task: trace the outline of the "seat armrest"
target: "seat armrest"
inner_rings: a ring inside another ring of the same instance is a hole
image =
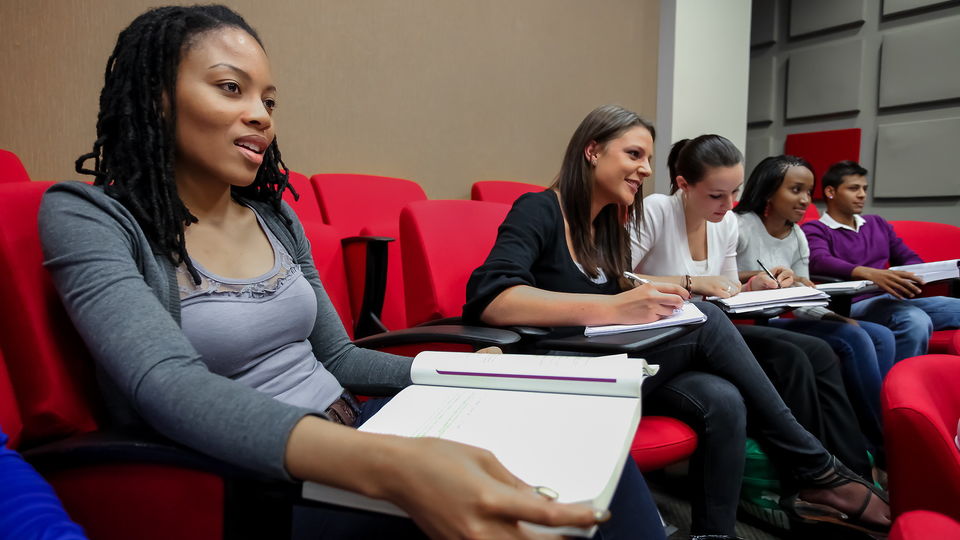
[[[811,275],[809,279],[815,283],[837,283],[845,281],[850,281],[832,276],[818,275]]]
[[[551,329],[543,327],[531,326],[507,326],[502,328],[519,334],[521,338],[545,336],[551,333]],[[425,327],[441,325],[458,325],[462,324],[462,317],[447,317],[445,318],[437,319],[421,323],[416,327]],[[486,326],[473,325],[471,326],[484,327]],[[492,328],[499,328],[497,327],[489,327]]]
[[[542,350],[579,352],[602,354],[615,354],[619,353],[636,354],[665,342],[682,336],[701,326],[701,324],[685,325],[598,336],[586,337],[581,333],[564,337],[551,337],[540,339],[535,342],[535,348]]]
[[[97,431],[74,436],[31,448],[23,452],[25,459],[40,470],[51,470],[117,463],[146,463],[186,468],[207,472],[227,478],[238,477],[267,482],[280,482],[275,480],[270,480],[254,472],[205,455],[178,444],[155,433],[145,431],[139,432]]]
[[[450,343],[465,344],[477,348],[492,346],[504,347],[512,345],[520,341],[520,336],[510,330],[462,325],[432,325],[411,328],[381,333],[355,340],[354,344],[361,347],[373,349],[422,343]]]
[[[360,305],[356,307],[356,324],[354,328],[354,336],[363,337],[388,330],[380,319],[385,299],[388,264],[388,245],[395,238],[380,236],[352,236],[341,239],[341,243],[344,249],[345,259],[363,259],[363,270],[362,299]],[[355,271],[360,262],[351,263],[347,261],[347,266]],[[365,246],[361,254],[357,249]],[[355,289],[358,284],[351,284],[351,288]]]

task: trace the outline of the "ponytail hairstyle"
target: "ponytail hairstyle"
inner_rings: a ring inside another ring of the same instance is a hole
[[[178,69],[182,56],[206,33],[223,28],[238,28],[249,34],[263,47],[260,38],[241,16],[221,4],[198,6],[171,6],[152,9],[139,16],[119,35],[114,49],[107,62],[96,129],[97,136],[92,151],[79,157],[75,165],[77,173],[94,176],[94,185],[102,186],[106,194],[117,200],[130,211],[156,250],[168,256],[173,265],[184,263],[196,283],[200,278],[186,252],[184,227],[197,221],[180,199],[173,176],[177,109],[175,89]],[[264,154],[264,160],[251,186],[232,188],[235,195],[271,203],[279,212],[282,193],[288,186],[288,173],[275,138]],[[83,165],[92,158],[94,168],[88,169]]]
[[[803,158],[789,155],[779,155],[765,158],[755,167],[746,183],[739,204],[732,210],[738,214],[744,214],[748,212],[753,212],[762,218],[770,200],[783,183],[787,171],[792,167],[804,167],[814,173],[812,165]]]
[[[558,176],[551,188],[559,190],[561,203],[569,227],[573,250],[585,273],[594,278],[598,276],[597,268],[601,268],[610,279],[617,279],[625,271],[630,269],[630,239],[623,217],[634,219],[638,228],[641,215],[642,194],[639,190],[628,209],[617,205],[606,205],[591,223],[590,216],[595,179],[593,167],[585,155],[585,148],[594,142],[601,146],[619,137],[632,128],[643,127],[655,138],[655,126],[636,113],[615,105],[604,105],[593,110],[582,121],[569,141]]]
[[[714,134],[705,134],[692,139],[684,139],[674,143],[668,156],[668,166],[671,185],[670,193],[674,194],[678,190],[677,177],[682,175],[689,185],[693,185],[701,181],[709,168],[718,167],[731,167],[743,162],[743,156],[739,149],[730,141],[724,137]]]

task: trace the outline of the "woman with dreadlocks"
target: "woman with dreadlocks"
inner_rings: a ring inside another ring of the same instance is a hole
[[[365,433],[352,429],[373,412],[357,405],[345,387],[375,395],[395,391],[410,383],[410,359],[356,348],[349,341],[319,281],[301,225],[280,196],[288,184],[271,117],[278,97],[267,58],[256,32],[239,16],[223,6],[159,7],[139,16],[120,35],[106,69],[93,151],[77,160],[78,172],[94,175],[94,186],[73,182],[57,184],[45,195],[39,218],[46,263],[75,325],[95,358],[109,410],[120,425],[145,423],[170,438],[214,457],[279,478],[317,481],[395,503],[412,517],[413,523],[379,515],[318,510],[303,521],[322,528],[324,537],[418,536],[496,538],[533,538],[534,534],[518,522],[587,527],[610,516],[585,506],[558,504],[542,496],[511,474],[489,452],[439,439],[412,439]],[[628,537],[664,538],[655,509],[636,467],[628,462],[610,510],[616,517],[602,524],[600,531]]]

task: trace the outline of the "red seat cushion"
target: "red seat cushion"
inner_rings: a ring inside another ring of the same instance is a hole
[[[787,135],[785,143],[785,154],[803,157],[812,165],[818,181],[814,190],[814,200],[823,200],[821,178],[828,168],[836,162],[847,160],[859,161],[860,157],[861,132],[859,128],[802,133]]]
[[[934,331],[929,342],[928,352],[932,354],[943,354],[960,355],[960,329],[952,329],[946,330]]]
[[[14,153],[0,149],[0,184],[4,183],[21,182],[26,182],[30,181],[29,176],[21,161]]]
[[[45,473],[45,478],[51,483],[72,519],[82,526],[90,538],[110,540],[163,540],[172,539],[199,540],[223,538],[224,512],[224,482],[219,476],[199,471],[160,465],[132,464],[118,464],[75,468]]]
[[[685,459],[690,456],[696,447],[697,437],[692,428],[680,421],[673,418],[658,416],[643,416],[630,450],[631,455],[641,471],[649,471],[659,469],[669,464]]]
[[[903,514],[895,520],[889,536],[889,540],[935,540],[960,539],[960,523],[940,514],[924,510],[917,510]]]

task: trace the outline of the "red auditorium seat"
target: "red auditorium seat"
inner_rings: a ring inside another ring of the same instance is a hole
[[[387,246],[385,293],[381,310],[373,324],[381,330],[406,328],[410,326],[406,320],[398,220],[402,208],[411,201],[427,200],[426,194],[417,183],[405,179],[357,174],[317,174],[312,176],[311,180],[325,223],[336,227],[343,237],[360,236],[394,238]],[[358,243],[346,246],[346,257],[351,301],[360,326],[360,334],[365,335],[375,331],[367,321],[372,313],[362,305],[367,285],[367,245]]]
[[[896,517],[913,510],[931,510],[960,521],[960,450],[956,447],[957,423],[960,418],[960,356],[948,355],[925,355],[904,360],[895,364],[885,379],[882,392],[883,417],[888,458],[888,471],[892,513]]]
[[[51,182],[24,182],[0,185],[0,279],[18,286],[8,288],[0,307],[0,339],[23,424],[20,446],[28,458],[54,487],[72,518],[83,526],[92,538],[114,539],[137,538],[223,538],[224,489],[221,475],[163,463],[178,451],[142,442],[141,450],[155,452],[154,461],[145,462],[122,450],[129,447],[116,440],[85,436],[97,430],[99,402],[93,380],[93,372],[86,349],[74,331],[43,267],[35,215],[42,195]],[[96,453],[104,459],[91,458]]]
[[[31,181],[29,176],[21,161],[14,153],[0,149],[0,184],[6,183]]]
[[[960,523],[938,513],[921,510],[915,510],[899,516],[894,522],[888,540],[953,540],[960,539]]]
[[[283,200],[287,202],[294,210],[302,223],[324,223],[323,218],[316,195],[308,178],[299,173],[290,170],[289,177],[289,184],[297,193],[299,199],[295,200],[292,194],[289,190],[285,191],[283,195]]]
[[[510,208],[507,204],[488,202],[453,200],[411,202],[400,214],[400,233],[404,248],[403,253],[404,275],[408,305],[407,320],[414,324],[460,316],[465,299],[466,284],[471,271],[482,264],[496,240],[497,230]],[[642,471],[654,470],[687,458],[696,448],[696,434],[689,426],[673,418],[646,416],[642,419],[631,449],[631,454]]]
[[[814,221],[820,219],[820,213],[818,209],[814,204],[810,204],[807,208],[799,224],[805,223],[809,221]]]
[[[803,157],[813,166],[817,181],[814,192],[814,200],[823,200],[821,178],[829,166],[839,161],[848,160],[860,161],[861,132],[859,128],[847,129],[802,133],[798,133],[787,135],[784,150],[785,154]]]
[[[22,428],[22,422],[19,410],[14,394],[12,383],[9,376],[1,349],[0,352],[0,427],[4,433],[8,436],[7,446],[12,449],[17,448],[20,440],[20,436]]]
[[[137,538],[143,540],[283,537],[289,534],[291,504],[300,498],[296,484],[264,480],[256,475],[199,454],[144,430],[134,436],[100,429],[101,405],[89,356],[67,315],[43,266],[36,217],[43,193],[53,183],[25,182],[0,185],[0,279],[17,286],[8,288],[0,307],[0,345],[10,374],[0,368],[0,420],[13,441],[19,436],[22,453],[54,487],[71,517],[85,528],[90,537],[105,540]],[[425,332],[402,331],[388,337],[375,336],[357,344],[373,347],[395,344],[448,342],[508,346],[519,338],[506,330],[484,328],[466,336],[462,328],[433,328]],[[326,289],[340,311],[348,307],[338,235],[321,225],[310,233]]]
[[[525,193],[545,191],[546,187],[534,184],[511,181],[476,181],[471,188],[471,200],[479,201],[504,203],[512,205],[515,200]]]

